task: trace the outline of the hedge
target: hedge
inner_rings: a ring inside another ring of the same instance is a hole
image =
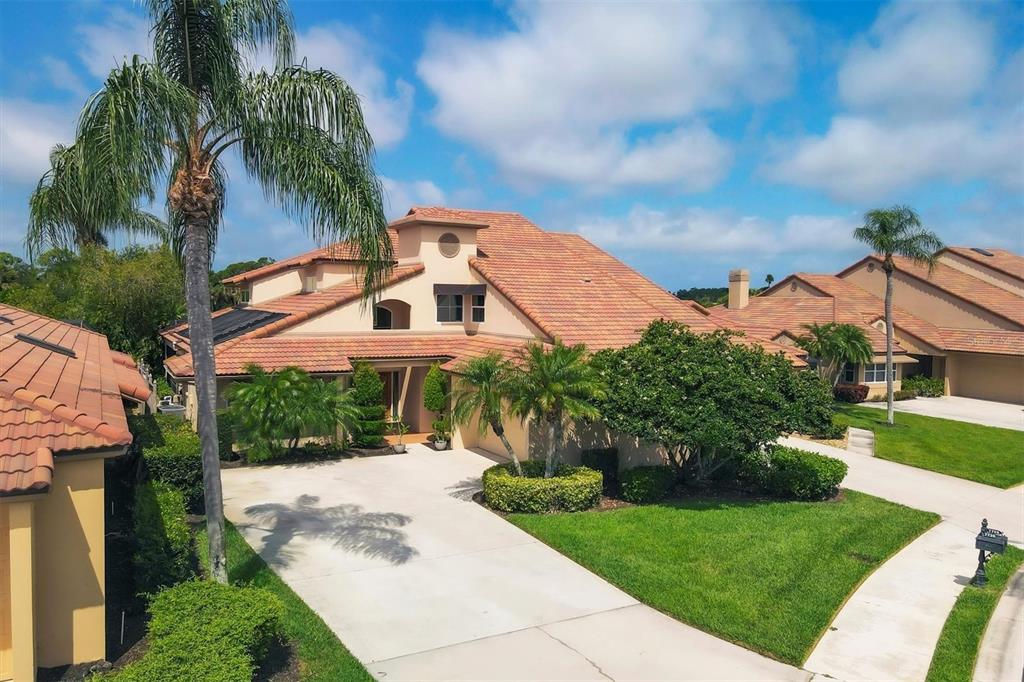
[[[767,453],[766,457],[751,460],[753,469],[747,469],[747,477],[758,483],[769,493],[779,497],[806,500],[818,500],[834,497],[848,470],[846,462],[816,453],[794,448],[777,446]]]
[[[488,505],[499,511],[513,513],[538,513],[554,511],[582,511],[597,505],[601,498],[602,486],[602,476],[600,472],[586,467],[559,466],[552,478],[543,478],[544,461],[529,460],[521,463],[524,476],[516,476],[511,464],[496,465],[484,471],[482,478],[485,499]]]
[[[654,466],[640,466],[624,471],[621,477],[622,498],[629,502],[639,504],[656,502],[665,498],[676,481],[676,472],[671,466],[661,465]]]
[[[581,453],[581,465],[601,472],[603,477],[603,492],[609,496],[618,494],[619,488],[619,468],[618,449],[614,447],[585,449]]]
[[[225,585],[210,581],[191,581],[160,592],[149,605],[151,617],[148,627],[149,649],[142,658],[113,673],[102,675],[98,679],[116,682],[198,680],[206,682],[251,682],[271,643],[282,637],[283,606],[275,595],[265,589]]]
[[[940,397],[945,395],[945,386],[943,378],[930,377],[921,374],[909,376],[903,379],[901,385],[903,389],[914,391],[918,396],[927,397]]]
[[[858,403],[862,402],[866,399],[869,389],[868,385],[862,384],[837,384],[833,390],[833,394],[836,400],[848,403]]]
[[[137,592],[151,594],[164,587],[174,585],[191,577],[193,573],[192,545],[190,532],[186,519],[186,511],[182,492],[165,483],[154,481],[147,481],[136,486],[133,523],[135,546],[133,557],[135,587]]]

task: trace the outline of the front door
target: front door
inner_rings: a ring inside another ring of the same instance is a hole
[[[399,404],[401,396],[401,379],[402,375],[400,370],[384,371],[380,373],[381,377],[384,382],[384,403],[387,409],[386,419],[390,421],[399,418],[400,414],[399,409]]]

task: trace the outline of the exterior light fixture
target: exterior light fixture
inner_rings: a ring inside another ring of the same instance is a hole
[[[987,584],[987,577],[985,567],[986,562],[990,559],[993,554],[1003,554],[1007,546],[1007,536],[1001,531],[989,528],[987,519],[983,519],[980,532],[976,537],[975,547],[979,550],[978,565],[973,581],[976,586],[982,587]]]

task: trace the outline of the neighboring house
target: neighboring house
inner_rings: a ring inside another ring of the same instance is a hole
[[[931,271],[897,256],[893,298],[895,379],[897,389],[904,377],[920,373],[945,379],[947,394],[1024,404],[1024,258],[1005,250],[951,247],[939,251],[937,264]],[[844,381],[867,383],[873,396],[884,393],[885,374],[884,365],[885,343],[884,308],[885,275],[880,258],[871,254],[834,275],[795,273],[753,298],[748,295],[749,278],[743,270],[730,272],[730,295],[728,304],[710,309],[717,320],[780,343],[790,343],[803,332],[804,323],[843,322],[859,325],[867,335],[875,354],[871,364],[846,368]]]
[[[245,305],[216,312],[213,320],[219,395],[231,382],[244,378],[247,363],[256,363],[271,371],[293,365],[325,378],[348,376],[356,360],[370,361],[385,379],[387,406],[415,432],[428,432],[435,417],[423,408],[422,390],[425,373],[433,361],[449,372],[465,359],[495,350],[509,356],[529,342],[585,343],[592,350],[630,344],[650,321],[661,318],[679,321],[700,332],[723,328],[701,305],[675,297],[578,235],[545,232],[519,214],[418,207],[389,226],[397,262],[375,305],[362,304],[360,264],[346,244],[319,249],[229,278],[224,283],[238,287]],[[194,380],[186,326],[179,325],[162,333],[171,356],[164,362],[169,375],[185,396],[188,414],[194,419]],[[479,438],[474,428],[455,433],[454,444],[505,452],[492,433]],[[506,428],[519,454],[528,452],[529,430],[511,422]],[[801,363],[795,350],[761,342]]]
[[[88,329],[0,304],[0,680],[33,680],[37,666],[46,668],[105,659],[104,459],[124,454],[132,439],[127,425],[123,400],[145,403],[151,391],[130,356],[110,350],[106,337]]]

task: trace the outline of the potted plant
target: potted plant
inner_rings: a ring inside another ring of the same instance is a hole
[[[432,426],[434,433],[434,441],[435,449],[439,450],[443,450],[447,449],[451,431],[451,423],[449,417],[442,417],[432,422]]]
[[[400,420],[397,420],[392,423],[392,427],[395,434],[397,436],[398,442],[391,446],[396,454],[400,454],[406,452],[406,446],[402,441],[404,435],[408,434],[410,430],[409,426]]]

